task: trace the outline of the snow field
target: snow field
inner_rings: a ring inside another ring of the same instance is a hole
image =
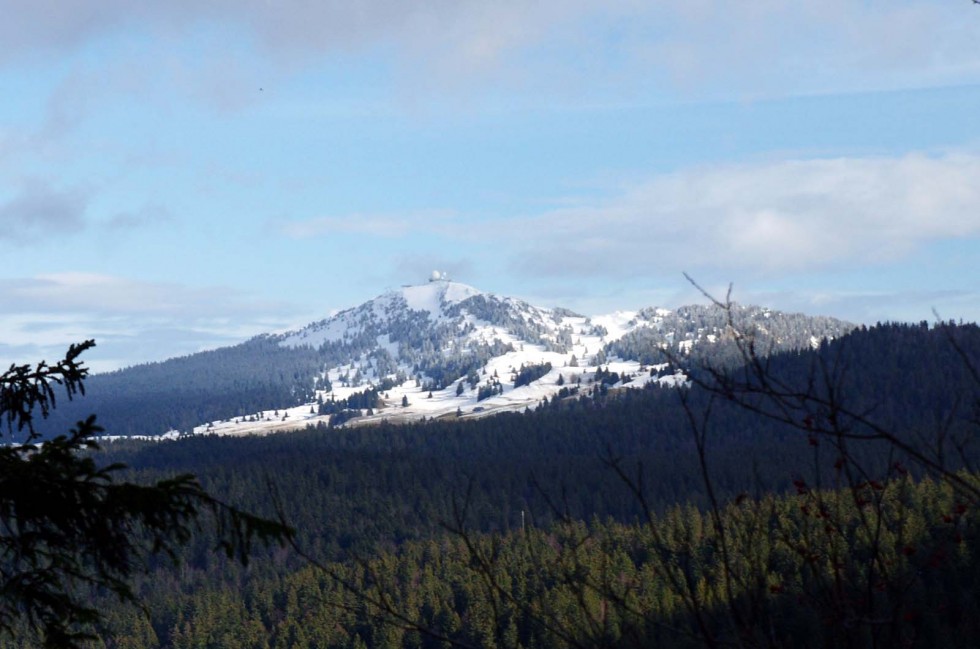
[[[430,324],[450,321],[446,308],[481,294],[525,321],[543,329],[555,343],[565,330],[573,341],[567,353],[549,352],[541,342],[523,340],[508,330],[464,311],[459,335],[451,340],[444,353],[455,347],[466,349],[479,344],[493,344],[495,340],[512,345],[515,350],[491,359],[479,371],[480,382],[474,390],[465,382],[463,394],[456,396],[457,384],[466,377],[459,377],[429,395],[429,377],[423,376],[418,386],[411,367],[404,363],[397,369],[410,379],[381,393],[382,405],[371,414],[349,422],[355,424],[386,420],[407,421],[445,417],[480,417],[503,411],[521,411],[555,397],[563,387],[571,390],[579,386],[580,394],[587,394],[599,368],[596,356],[604,346],[641,326],[653,325],[670,311],[657,309],[653,321],[638,317],[636,311],[621,311],[597,317],[568,316],[555,319],[553,312],[510,298],[499,298],[460,283],[440,279],[416,286],[404,286],[356,308],[344,310],[331,318],[283,335],[280,344],[290,346],[317,346],[363,332],[368,325],[380,330],[395,317],[404,316],[405,309],[426,313]],[[191,434],[239,435],[266,434],[330,420],[328,416],[319,416],[316,402],[207,423],[194,428]],[[383,380],[396,375],[379,376],[365,355],[324,372],[331,383],[332,392],[318,391],[316,397],[324,401],[343,400],[376,386]],[[650,377],[650,368],[641,368],[639,362],[610,358],[601,367],[607,371],[634,377],[627,387],[639,388],[655,380],[664,385],[677,385],[687,380],[682,376]],[[521,367],[550,363],[551,371],[530,384],[514,388],[514,376]],[[388,334],[377,335],[377,346],[397,359],[399,346]],[[478,388],[496,379],[503,391],[477,402]],[[351,380],[360,372],[357,385],[343,385],[342,375]],[[461,335],[469,324],[474,331]]]

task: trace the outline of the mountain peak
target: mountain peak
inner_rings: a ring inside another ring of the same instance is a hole
[[[422,321],[427,320],[432,324],[460,318],[459,305],[473,298],[495,300],[500,299],[468,285],[450,280],[443,274],[434,273],[428,282],[415,285],[405,285],[387,292],[358,306],[344,310],[326,319],[311,324],[299,330],[285,333],[281,337],[281,344],[288,346],[308,346],[317,347],[325,343],[335,342],[367,334],[374,336],[391,334],[391,328],[404,329],[406,325],[416,329],[422,326]]]
[[[360,305],[289,333],[257,337],[242,344],[142,368],[106,379],[105,385],[181,385],[186,406],[159,399],[159,420],[200,433],[238,434],[287,428],[327,418],[336,425],[354,416],[364,421],[403,421],[425,417],[477,417],[496,412],[532,408],[547,400],[601,396],[607,389],[683,384],[685,368],[697,366],[706,359],[717,365],[732,359],[737,332],[755,336],[760,349],[801,349],[844,334],[852,326],[831,318],[813,317],[739,305],[733,314],[715,305],[691,305],[674,310],[652,307],[589,317],[561,308],[539,308],[520,299],[484,292],[439,274],[426,283],[398,287]],[[663,350],[671,350],[671,366],[664,357]],[[124,388],[114,387],[103,394],[112,394]]]
[[[407,285],[389,294],[402,297],[408,308],[415,311],[427,311],[434,315],[440,313],[446,306],[458,303],[475,296],[484,295],[482,291],[468,285],[442,278],[432,278],[428,283],[419,285]]]

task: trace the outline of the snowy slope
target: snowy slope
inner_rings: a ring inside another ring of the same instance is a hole
[[[438,281],[416,286],[405,286],[398,290],[388,292],[358,307],[343,311],[330,318],[310,325],[298,331],[288,333],[283,336],[282,344],[292,346],[308,345],[316,347],[326,342],[338,342],[369,329],[372,325],[389,324],[410,311],[427,313],[434,320],[445,319],[445,309],[469,298],[484,294],[474,288],[460,283],[445,281]]]
[[[405,286],[296,331],[273,337],[282,347],[309,350],[325,360],[319,373],[309,377],[313,399],[307,403],[204,423],[194,428],[192,433],[237,434],[265,433],[338,418],[348,399],[356,405],[342,414],[347,426],[384,420],[401,421],[445,417],[472,418],[503,411],[522,411],[554,398],[574,398],[601,390],[641,387],[652,382],[672,386],[686,381],[682,372],[665,364],[659,350],[666,347],[680,354],[704,354],[720,348],[735,335],[723,315],[714,307],[694,306],[675,310],[652,308],[587,317],[566,310],[536,307],[518,299],[494,295],[460,283],[438,278],[421,285]],[[830,318],[816,319],[753,307],[736,307],[740,325],[760,336],[769,336],[775,348],[803,347],[846,332],[850,326]],[[529,383],[515,387],[519,375],[537,369]],[[361,407],[366,394],[378,396],[372,408]]]

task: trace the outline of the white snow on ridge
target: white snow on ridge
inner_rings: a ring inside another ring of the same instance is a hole
[[[445,321],[447,308],[476,296],[487,296],[508,309],[513,314],[537,325],[556,337],[560,328],[571,328],[580,336],[588,338],[586,343],[595,346],[617,340],[639,326],[647,326],[646,322],[638,322],[636,311],[623,311],[592,317],[563,317],[558,324],[552,310],[540,308],[512,298],[494,296],[462,283],[439,279],[422,285],[406,286],[389,292],[361,306],[340,312],[331,318],[282,335],[281,344],[287,346],[319,346],[325,342],[342,340],[346,334],[359,332],[368,321],[380,326],[398,314],[398,307],[403,304],[408,310],[428,313],[431,321]],[[463,322],[471,322],[479,329],[491,324],[466,314]],[[604,327],[607,333],[601,336],[589,336],[590,324]],[[658,309],[658,315],[669,314],[668,310]]]
[[[597,356],[607,343],[615,341],[637,328],[651,324],[633,311],[621,311],[591,318],[584,316],[556,316],[554,311],[537,307],[516,299],[488,294],[465,284],[434,277],[429,283],[392,290],[361,306],[343,311],[327,320],[285,335],[279,344],[317,346],[327,341],[339,341],[370,326],[377,332],[377,345],[397,360],[400,346],[383,332],[387,324],[405,315],[405,311],[426,312],[431,323],[447,322],[449,308],[474,296],[486,296],[491,312],[506,313],[507,322],[522,322],[533,331],[543,332],[541,340],[527,340],[502,325],[492,323],[464,310],[457,322],[459,334],[447,342],[442,352],[472,349],[474,344],[509,344],[515,350],[490,359],[481,369],[478,386],[464,385],[463,393],[456,396],[457,387],[465,377],[457,377],[436,391],[427,377],[417,380],[414,367],[400,363],[397,370],[410,379],[381,393],[383,404],[371,414],[365,411],[355,423],[385,420],[406,421],[423,418],[484,416],[489,413],[534,407],[563,391],[577,396],[598,388],[593,384],[598,369]],[[312,414],[309,403],[299,408],[254,415],[195,428],[194,434],[246,434],[263,432],[330,419]],[[328,369],[323,376],[331,382],[331,392],[318,391],[317,398],[324,401],[348,399],[395,375],[379,376],[365,354],[340,367]],[[685,377],[657,377],[637,362],[603,358],[603,370],[630,377],[629,387],[640,387],[654,381],[670,386],[683,381]],[[529,385],[513,388],[514,378],[523,366],[537,365],[550,362],[552,370]],[[478,401],[479,388],[496,383],[499,393]],[[656,320],[671,312],[658,308]],[[357,374],[360,380],[344,384]]]
[[[406,287],[401,290],[401,295],[405,301],[409,309],[417,311],[426,311],[433,315],[438,315],[441,311],[441,300],[444,290],[438,290],[444,287],[439,286],[440,282],[434,282],[426,285]]]
[[[638,345],[669,346],[683,355],[722,340],[725,330],[698,311],[651,308],[587,317],[559,309],[540,308],[514,298],[493,295],[435,273],[429,283],[399,288],[301,329],[275,335],[271,341],[287,347],[319,347],[326,342],[346,342],[321,351],[318,375],[309,377],[309,389],[317,388],[310,403],[204,423],[189,431],[169,431],[162,439],[192,434],[237,435],[265,434],[329,422],[332,416],[319,414],[319,403],[341,402],[323,411],[339,410],[348,398],[376,388],[380,402],[373,409],[343,414],[347,427],[382,421],[403,422],[437,418],[477,418],[500,412],[521,411],[558,398],[577,399],[612,390],[638,388],[651,384],[672,387],[687,385],[687,377],[664,364],[651,366],[613,356],[616,352],[650,358],[649,352],[635,353]],[[552,367],[526,386],[513,386],[521,369],[548,363]],[[610,345],[643,328],[647,330],[624,344]],[[775,331],[780,325],[778,312],[767,324]],[[804,343],[817,348],[822,340],[813,335]],[[761,311],[761,317],[770,318],[770,311]]]
[[[280,343],[285,346],[307,346],[317,347],[326,342],[335,342],[343,339],[345,333],[355,333],[363,329],[366,322],[385,323],[394,315],[398,315],[398,310],[404,304],[408,310],[428,312],[431,320],[435,321],[443,318],[445,308],[474,296],[486,294],[471,286],[446,280],[435,280],[423,285],[406,286],[390,291],[367,303],[340,312],[330,318],[310,325],[299,330],[290,331],[283,334]]]
[[[482,417],[496,412],[525,410],[559,397],[576,398],[610,390],[642,387],[652,383],[672,387],[686,384],[688,378],[663,366],[645,366],[637,361],[613,357],[616,352],[633,355],[638,346],[656,344],[686,355],[695,351],[695,346],[716,344],[723,339],[723,329],[700,311],[673,311],[662,308],[621,311],[589,317],[558,309],[540,308],[514,298],[493,295],[435,273],[428,283],[393,289],[372,300],[304,328],[279,335],[274,340],[285,347],[320,346],[329,341],[350,343],[321,350],[332,366],[320,367],[319,376],[310,377],[310,388],[317,387],[313,403],[214,422],[195,427],[193,434],[261,434],[329,421],[329,415],[319,415],[318,402],[341,402],[372,388],[379,391],[380,404],[344,425],[384,421],[410,421],[425,418]],[[528,385],[513,387],[521,368],[551,363],[550,370]],[[650,330],[621,345],[610,345],[642,329]],[[781,325],[777,313],[767,323],[773,331]],[[820,344],[815,336],[808,341],[812,347]],[[760,311],[762,319],[771,317],[770,311]],[[649,358],[650,354],[642,351],[636,356]]]
[[[541,346],[525,344],[523,350],[511,352],[492,359],[481,369],[480,386],[491,380],[499,380],[503,392],[478,401],[478,390],[464,383],[463,394],[456,395],[457,386],[463,377],[439,390],[428,390],[411,379],[382,393],[382,405],[372,412],[361,411],[362,416],[345,424],[354,426],[388,421],[393,423],[445,418],[460,419],[479,418],[502,412],[520,412],[554,398],[563,389],[568,390],[570,399],[589,395],[600,387],[595,380],[599,367],[592,365],[575,367],[568,364],[575,355],[544,351]],[[328,423],[331,417],[316,414],[316,403],[310,403],[295,407],[267,411],[196,426],[190,435],[261,435],[298,429],[321,422]],[[686,377],[680,373],[656,376],[667,368],[666,364],[642,367],[638,362],[611,359],[601,369],[630,379],[611,385],[609,389],[641,388],[652,382],[671,388],[686,383]],[[551,363],[551,370],[539,379],[521,387],[513,387],[513,378],[522,366],[535,365],[546,362]],[[342,387],[338,382],[331,393],[318,393],[319,398],[340,400],[362,392],[370,386]],[[351,371],[350,365],[329,372],[332,381],[339,378],[342,371]],[[170,430],[166,437],[171,438],[188,434]]]
[[[427,311],[434,316],[442,314],[443,306],[457,303],[474,296],[483,294],[481,291],[465,284],[443,280],[435,280],[423,285],[402,287],[400,293],[411,310],[422,311]]]
[[[637,316],[637,312],[633,311],[617,311],[611,314],[598,316],[591,318],[593,324],[604,327],[608,332],[603,338],[603,343],[618,340],[628,333],[637,328],[636,320]]]

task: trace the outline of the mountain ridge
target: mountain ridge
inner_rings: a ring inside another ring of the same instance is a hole
[[[822,339],[839,337],[855,326],[834,318],[783,313],[762,307],[733,305],[731,315],[716,305],[689,305],[674,310],[656,307],[588,317],[561,307],[538,307],[517,298],[498,295],[440,277],[423,284],[403,286],[296,330],[260,335],[236,345],[91,377],[88,398],[67,408],[70,417],[95,410],[112,433],[125,435],[238,434],[271,432],[323,421],[335,424],[351,421],[404,421],[438,417],[480,417],[497,412],[531,409],[545,401],[655,383],[669,386],[685,382],[684,367],[668,364],[661,350],[668,349],[684,363],[727,363],[732,359],[735,335],[755,335],[771,351],[817,346]]]

